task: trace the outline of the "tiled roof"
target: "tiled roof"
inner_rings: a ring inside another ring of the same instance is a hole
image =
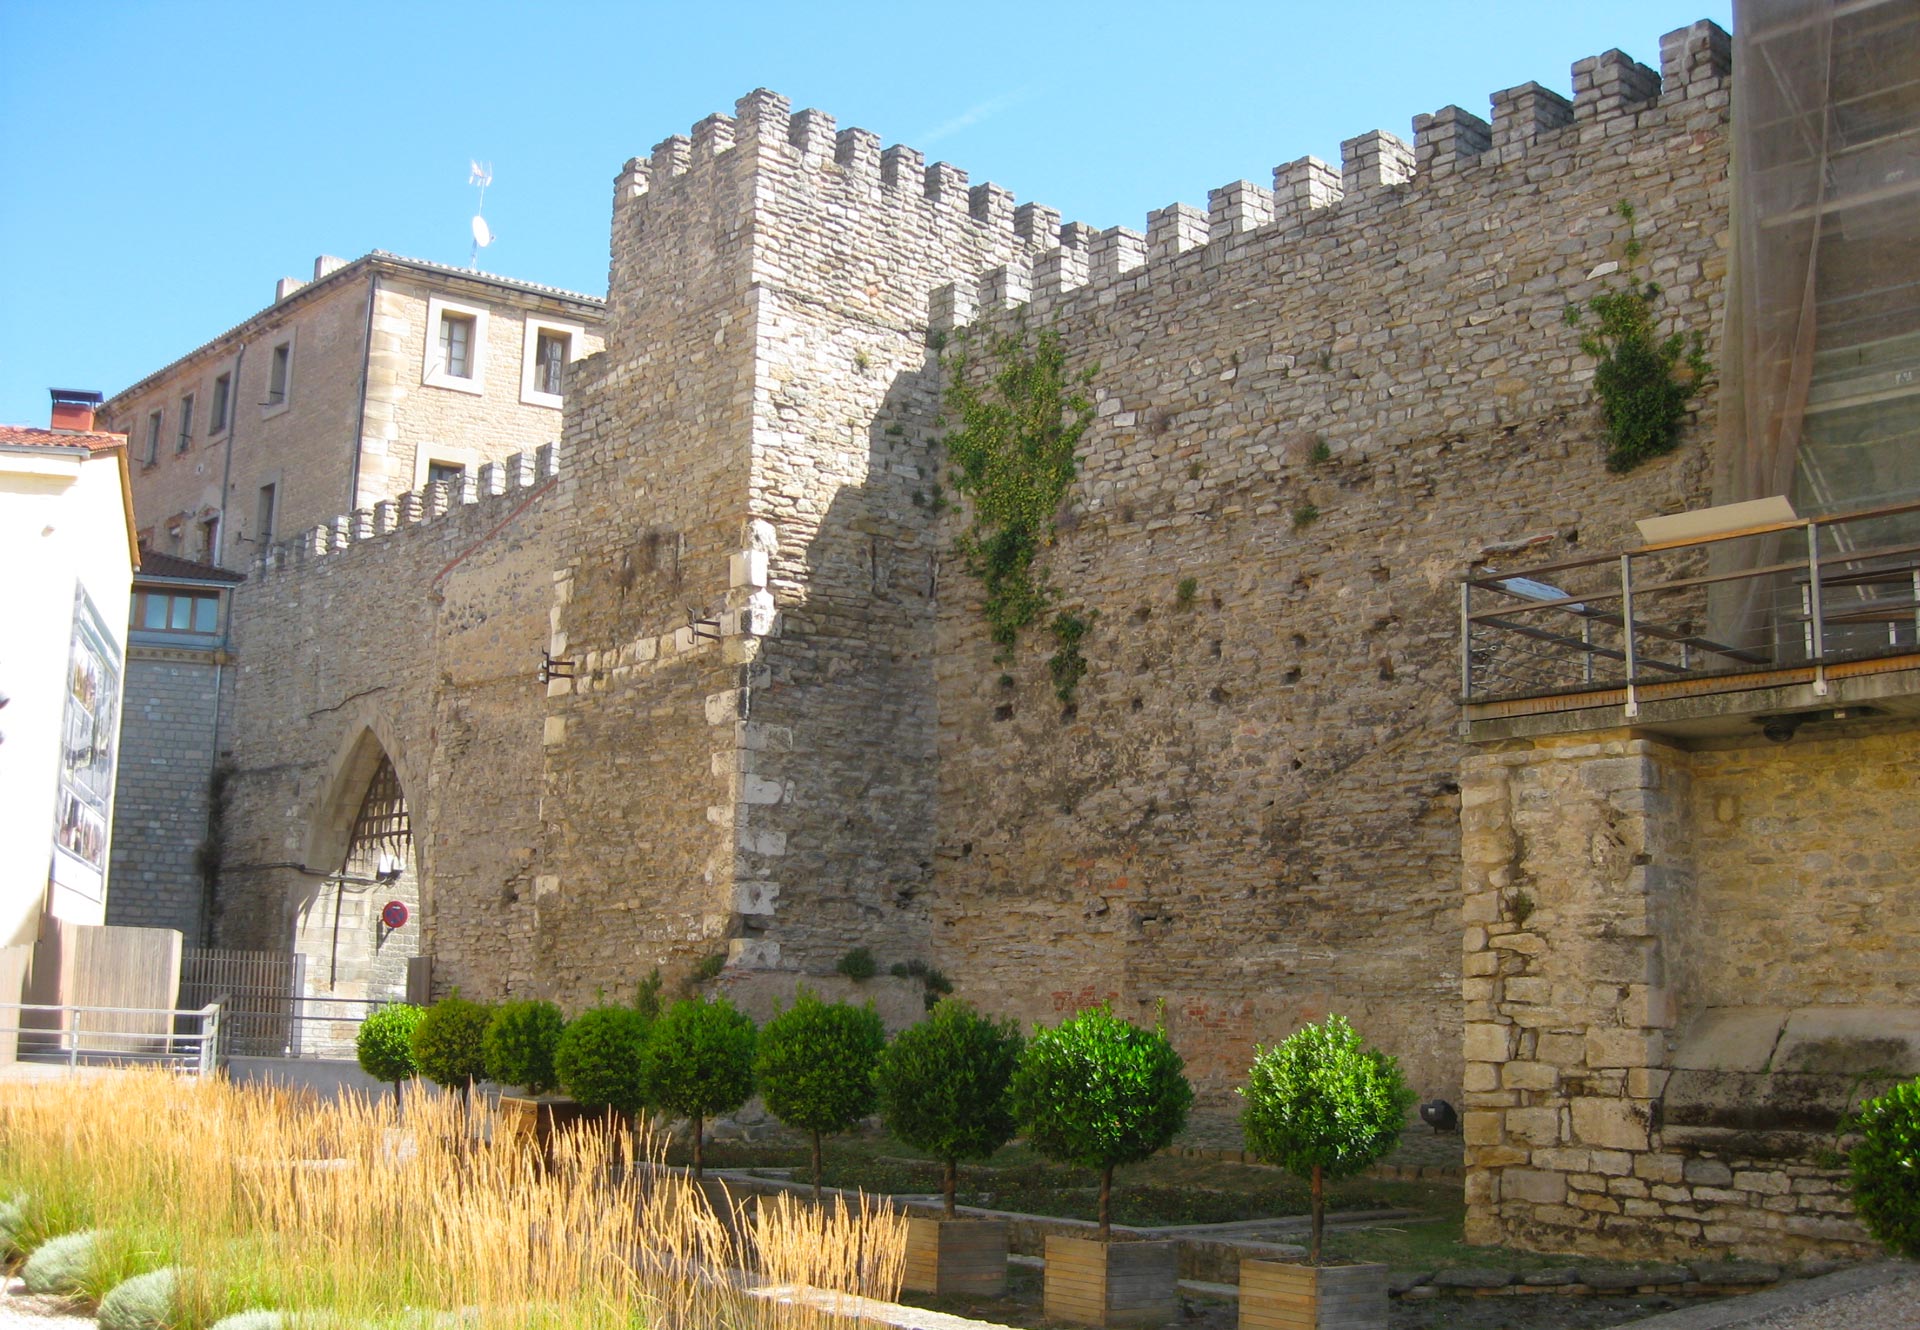
[[[12,425],[0,425],[0,445],[69,449],[81,447],[96,455],[127,445],[127,435],[95,431],[86,432],[56,431],[48,428]]]
[[[142,549],[141,575],[155,579],[212,582],[237,583],[245,581],[245,574],[149,549]]]

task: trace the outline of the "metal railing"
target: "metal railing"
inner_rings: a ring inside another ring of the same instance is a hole
[[[217,1068],[220,1058],[221,1010],[217,1002],[198,1009],[121,1007],[65,1004],[0,1003],[0,1054],[10,1049],[13,1060],[25,1064],[79,1066],[157,1064],[206,1076]]]
[[[1638,690],[1655,683],[1810,668],[1816,692],[1825,693],[1828,665],[1920,652],[1920,502],[1906,502],[1509,571],[1487,570],[1462,580],[1460,592],[1460,680],[1463,702],[1475,703],[1624,688],[1628,715],[1636,714]]]
[[[304,1059],[353,1059],[360,1025],[372,1011],[398,1000],[391,998],[355,998],[320,995],[251,995],[218,998],[218,1003],[226,1012],[222,1052],[227,1055]]]

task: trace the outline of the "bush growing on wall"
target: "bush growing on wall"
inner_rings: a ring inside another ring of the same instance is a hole
[[[1920,1260],[1920,1078],[1913,1079],[1862,1105],[1856,1123],[1863,1137],[1849,1154],[1851,1190],[1855,1209],[1870,1234],[1898,1256]]]
[[[483,1054],[487,1077],[503,1085],[520,1087],[535,1095],[551,1091],[557,1084],[553,1058],[565,1024],[558,1006],[542,999],[504,1002],[495,1010],[483,1033]]]
[[[687,1117],[691,1121],[694,1176],[703,1174],[703,1131],[706,1118],[740,1108],[754,1091],[753,1068],[756,1031],[752,1021],[722,996],[713,999],[687,998],[673,1004],[656,1024],[642,1060],[641,1082],[647,1102],[653,1107]]]
[[[464,1096],[469,1095],[472,1083],[485,1076],[484,1033],[493,1013],[489,1007],[458,997],[458,991],[427,1008],[412,1036],[412,1050],[421,1073],[444,1088],[458,1087]]]
[[[1310,1181],[1312,1222],[1308,1261],[1319,1264],[1324,1220],[1324,1181],[1354,1175],[1395,1148],[1414,1095],[1405,1085],[1395,1059],[1366,1045],[1343,1017],[1332,1014],[1322,1024],[1307,1024],[1272,1049],[1257,1048],[1247,1087],[1239,1091],[1246,1101],[1242,1122],[1247,1144],[1257,1157]]]
[[[814,1201],[819,1202],[821,1182],[821,1144],[823,1135],[846,1130],[875,1109],[874,1071],[885,1042],[884,1027],[871,1002],[859,1007],[844,1003],[827,1004],[805,985],[798,987],[793,1005],[773,1018],[759,1034],[754,1072],[769,1111],[784,1124],[810,1133]]]
[[[1050,1029],[1040,1028],[1024,1049],[1010,1085],[1015,1117],[1035,1149],[1056,1160],[1100,1170],[1099,1238],[1110,1238],[1112,1177],[1115,1166],[1144,1160],[1169,1143],[1184,1125],[1193,1096],[1180,1059],[1162,1028],[1143,1029],[1099,1006],[1080,1013]]]
[[[362,1023],[356,1035],[356,1056],[361,1069],[374,1079],[393,1084],[396,1108],[401,1104],[402,1083],[419,1075],[419,1068],[413,1052],[412,1038],[424,1014],[423,1008],[402,1003],[382,1007],[369,1014]]]
[[[905,1030],[881,1052],[875,1078],[880,1111],[890,1132],[905,1143],[942,1160],[945,1213],[954,1216],[958,1160],[985,1160],[1007,1142],[1015,1128],[1008,1089],[1024,1043],[1012,1021],[994,1022],[957,998],[939,1001],[926,1020]]]

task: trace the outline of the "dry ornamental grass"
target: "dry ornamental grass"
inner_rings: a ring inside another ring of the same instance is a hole
[[[0,1196],[25,1196],[24,1249],[58,1234],[93,1227],[103,1234],[79,1292],[94,1301],[126,1277],[169,1265],[181,1267],[175,1330],[197,1330],[244,1308],[273,1308],[299,1321],[457,1330],[648,1327],[676,1330],[824,1330],[848,1324],[854,1308],[831,1295],[895,1298],[904,1265],[904,1222],[883,1202],[819,1210],[787,1200],[736,1204],[716,1185],[702,1189],[663,1165],[649,1138],[595,1128],[561,1134],[544,1158],[531,1141],[508,1134],[483,1106],[469,1112],[455,1096],[410,1095],[404,1122],[387,1099],[347,1097],[336,1102],[131,1070],[108,1078],[0,1087]]]

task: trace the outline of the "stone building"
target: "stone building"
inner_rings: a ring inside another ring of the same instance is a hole
[[[570,366],[600,348],[603,302],[593,296],[377,252],[350,261],[316,258],[311,281],[281,278],[272,305],[107,400],[100,417],[130,437],[142,545],[164,553],[242,570],[279,536],[435,481],[458,481],[479,466],[557,438]]]
[[[1893,705],[1804,747],[1696,740],[1603,697],[1580,720],[1604,737],[1565,739],[1559,685],[1473,695],[1477,671],[1533,669],[1548,645],[1633,701],[1636,612],[1581,614],[1552,641],[1491,624],[1535,655],[1492,649],[1473,594],[1507,595],[1521,565],[1619,566],[1642,518],[1692,513],[1732,497],[1713,427],[1725,394],[1703,383],[1671,453],[1623,474],[1607,469],[1590,360],[1566,310],[1643,275],[1661,285],[1657,318],[1721,366],[1745,356],[1724,334],[1737,207],[1728,182],[1733,65],[1728,34],[1705,22],[1663,37],[1657,71],[1615,50],[1574,64],[1571,101],[1533,83],[1494,93],[1490,121],[1456,106],[1346,141],[1339,166],[1304,158],[1152,214],[1144,231],[1091,227],[762,90],[625,165],[616,180],[605,350],[577,365],[560,443],[322,521],[265,551],[234,595],[233,773],[215,930],[228,946],[312,949],[329,919],[327,876],[404,824],[434,989],[550,996],[573,1008],[661,969],[677,984],[717,956],[720,984],[760,1007],[855,948],[937,967],[987,1010],[1043,1021],[1098,1000],[1167,1025],[1198,1085],[1205,1122],[1224,1127],[1253,1046],[1336,1010],[1400,1058],[1416,1088],[1465,1103],[1475,1233],[1545,1247],[1762,1253],[1855,1249],[1861,1239],[1816,1151],[1725,1163],[1726,1142],[1659,1138],[1658,1102],[1687,1020],[1767,993],[1770,975],[1700,940],[1764,937],[1771,915],[1739,885],[1760,860],[1808,917],[1876,905],[1878,971],[1861,974],[1845,930],[1798,929],[1811,974],[1790,1001],[1912,1009],[1920,926],[1883,877],[1919,847],[1905,791],[1917,732]],[[1057,695],[1039,625],[1006,657],[992,640],[956,544],[967,515],[948,502],[941,405],[958,350],[1022,325],[1056,330],[1071,369],[1089,369],[1096,412],[1046,557],[1064,609],[1091,623],[1072,700]],[[1813,852],[1783,808],[1799,789],[1849,804],[1846,837],[1875,847],[1854,878],[1781,856]],[[1730,602],[1694,581],[1657,658],[1776,663],[1711,632]],[[1671,947],[1698,985],[1667,982],[1634,891],[1713,881]],[[1879,695],[1906,687],[1912,642],[1898,632],[1870,654]],[[1840,794],[1865,754],[1889,773],[1872,799]],[[1685,765],[1700,796],[1682,823],[1665,773]],[[1678,664],[1689,697],[1739,674]],[[1541,613],[1605,606],[1603,586],[1584,599],[1541,593]],[[1780,1224],[1726,1220],[1764,1194]],[[1695,874],[1711,843],[1737,856]]]
[[[122,751],[115,796],[114,878],[123,886],[106,903],[109,924],[174,929],[194,947],[205,940],[208,886],[215,875],[210,829],[223,710],[231,702],[225,678],[231,662],[227,649],[230,591],[243,574],[147,549],[134,576],[131,616],[127,642]]]

